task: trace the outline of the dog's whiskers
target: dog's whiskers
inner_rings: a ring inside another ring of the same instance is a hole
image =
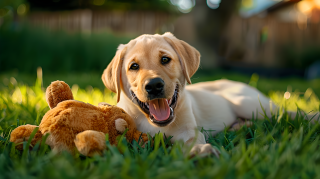
[[[177,117],[176,120],[173,121],[171,126],[170,124],[169,126],[165,132],[167,132],[170,128],[174,127],[173,124],[176,126],[177,126],[178,130],[180,130],[180,126],[175,122],[179,119]]]

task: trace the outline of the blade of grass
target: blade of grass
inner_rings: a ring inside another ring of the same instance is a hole
[[[26,144],[25,146],[24,144],[22,158],[26,158],[29,151],[29,147],[31,143],[32,140],[39,129],[39,127],[36,127],[31,134]]]

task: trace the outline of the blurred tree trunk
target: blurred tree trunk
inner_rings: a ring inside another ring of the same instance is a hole
[[[224,32],[229,21],[232,15],[238,11],[241,0],[222,0],[219,7],[216,9],[210,9],[207,5],[206,1],[198,0],[196,5],[194,8],[195,17],[196,27],[197,36],[202,43],[215,52],[216,56],[216,66],[220,66],[221,56],[223,49],[226,44],[226,40],[223,38]]]

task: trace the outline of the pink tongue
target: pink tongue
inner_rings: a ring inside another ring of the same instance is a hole
[[[165,99],[157,99],[149,102],[149,107],[150,113],[154,116],[156,120],[161,121],[167,120],[169,117],[170,113],[170,109],[168,103],[169,102]]]

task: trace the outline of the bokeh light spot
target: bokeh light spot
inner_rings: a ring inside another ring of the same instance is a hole
[[[95,5],[100,6],[104,4],[105,2],[105,0],[94,0],[93,3]]]
[[[303,13],[308,13],[312,10],[313,4],[312,2],[308,1],[302,1],[298,3],[297,6],[298,10]]]
[[[290,92],[289,93],[288,91],[284,93],[284,97],[285,99],[289,99],[291,95]]]
[[[1,17],[5,16],[8,12],[8,10],[4,8],[1,8],[0,11],[0,17]]]
[[[178,7],[178,10],[183,13],[189,13],[195,5],[195,0],[170,0],[171,4],[172,4]]]
[[[314,4],[316,8],[320,9],[320,0],[314,0]]]
[[[242,2],[241,3],[243,8],[249,9],[253,7],[253,0],[242,0]]]
[[[209,8],[213,9],[217,9],[219,7],[221,0],[207,0],[207,4]]]
[[[25,4],[22,4],[18,6],[17,11],[18,15],[24,15],[26,12],[27,8]]]

